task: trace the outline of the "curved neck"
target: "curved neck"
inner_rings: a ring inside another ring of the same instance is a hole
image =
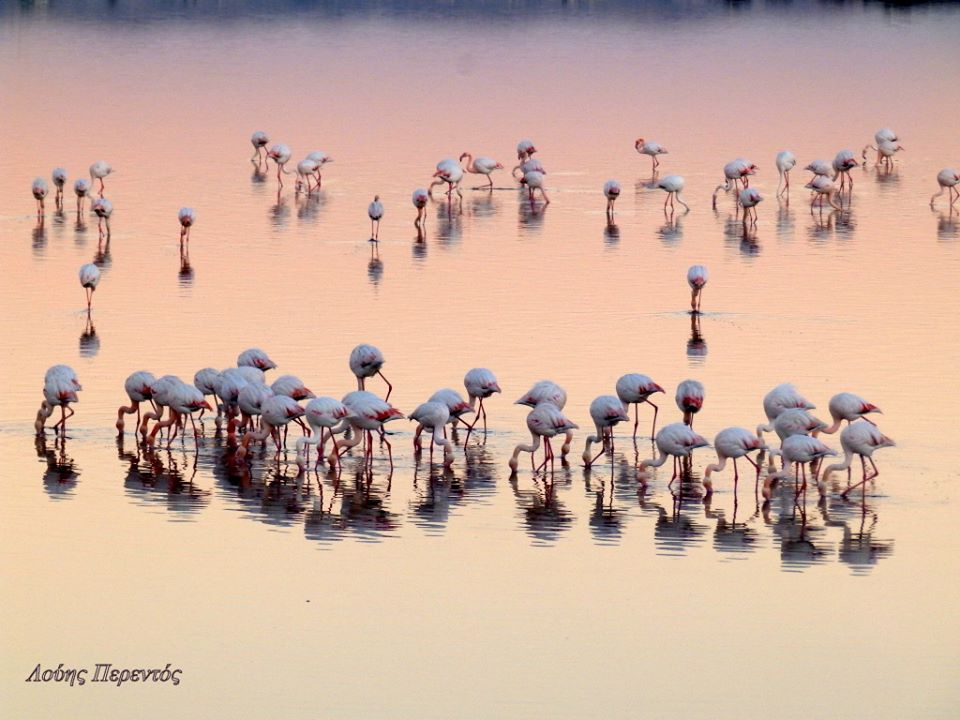
[[[641,470],[647,467],[659,467],[663,465],[667,457],[667,453],[661,450],[658,458],[654,459],[648,459],[641,462],[639,467]]]
[[[532,443],[527,445],[525,444],[518,444],[515,448],[512,455],[512,459],[515,463],[520,452],[528,452],[533,453],[540,447],[540,436],[532,433]]]

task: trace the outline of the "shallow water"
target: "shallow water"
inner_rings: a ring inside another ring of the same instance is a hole
[[[0,162],[0,261],[6,272],[0,334],[5,340],[0,427],[7,495],[3,507],[3,703],[16,716],[210,716],[472,717],[709,716],[951,717],[958,703],[956,462],[940,411],[956,394],[955,280],[960,268],[960,216],[928,203],[939,168],[960,165],[956,129],[960,92],[949,76],[960,12],[940,4],[893,12],[874,7],[662,5],[649,10],[529,5],[512,14],[499,5],[431,12],[401,4],[303,7],[280,3],[268,11],[67,8],[5,10],[0,17],[0,83],[7,91]],[[248,475],[237,473],[210,422],[196,452],[192,440],[150,453],[112,429],[125,377],[138,368],[190,378],[201,366],[229,367],[244,348],[259,345],[318,394],[340,396],[354,387],[346,356],[359,341],[382,348],[396,406],[406,412],[477,365],[493,368],[505,392],[489,400],[486,442],[459,448],[451,474],[413,459],[408,421],[393,423],[394,473],[379,450],[369,483],[349,456],[339,483],[257,453]],[[689,479],[670,488],[669,462],[640,493],[635,464],[651,454],[647,407],[636,447],[620,426],[615,454],[587,472],[578,463],[592,401],[626,372],[645,372],[661,384],[659,425],[679,419],[671,394],[684,377],[701,379],[708,395],[695,427],[709,439],[723,427],[760,423],[762,395],[779,382],[794,382],[824,416],[832,393],[852,390],[884,408],[877,421],[898,446],[876,454],[880,475],[865,497],[794,500],[786,487],[764,508],[745,475],[735,496],[728,470],[708,502],[699,481],[714,452],[697,450]],[[805,163],[864,146],[882,125],[897,129],[904,147],[892,171],[856,167],[852,203],[843,213],[809,211],[804,172],[794,170],[791,201],[777,203],[774,155],[788,147]],[[558,381],[568,392],[567,414],[581,425],[569,465],[534,477],[525,458],[512,481],[506,464],[513,446],[528,439],[518,396],[542,377]],[[29,182],[63,164],[73,181],[101,156],[115,166],[105,191],[115,205],[109,249],[98,242],[96,217],[52,210],[38,229]],[[409,193],[429,183],[436,161],[468,149],[506,164],[492,192],[465,189],[462,206],[435,196],[419,243]],[[295,161],[316,148],[332,154],[321,192],[307,199],[253,172],[248,137],[257,128],[292,146]],[[84,387],[64,445],[32,435],[44,370],[59,361],[74,366]],[[76,686],[24,683],[34,667],[180,666],[182,684]],[[755,229],[745,232],[729,195],[709,207],[724,162],[746,155],[761,167],[753,182],[764,195]],[[668,146],[660,174],[684,174],[690,213],[669,215],[633,142],[640,134]],[[553,203],[531,207],[507,175],[520,137],[536,140]],[[104,270],[89,328],[76,269],[96,256]],[[689,316],[686,268],[696,262],[711,269],[698,324]],[[180,267],[176,213],[185,204],[197,209],[188,270]],[[372,260],[365,207],[377,193],[386,206],[378,258]],[[606,225],[601,187],[612,176],[623,184],[613,227]]]

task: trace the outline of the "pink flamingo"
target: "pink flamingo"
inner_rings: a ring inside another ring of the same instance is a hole
[[[872,458],[874,451],[880,448],[895,446],[895,442],[884,434],[874,425],[863,423],[854,423],[846,427],[841,433],[840,437],[841,445],[844,451],[844,459],[842,463],[831,465],[825,468],[818,486],[821,495],[825,495],[827,479],[832,472],[847,469],[848,477],[848,487],[840,495],[845,498],[849,492],[859,486],[863,486],[865,491],[865,483],[874,479],[878,476],[879,472]],[[853,455],[859,455],[861,460],[863,476],[860,482],[850,487],[850,468]],[[869,460],[874,472],[869,475],[865,464]]]
[[[951,207],[960,196],[960,191],[957,187],[960,182],[960,171],[953,168],[944,168],[937,174],[937,180],[940,188],[939,192],[933,195],[930,200],[930,208],[934,206],[935,199],[949,191],[948,200]]]
[[[412,192],[412,201],[413,205],[417,210],[417,216],[415,220],[414,225],[419,228],[426,217],[425,208],[429,199],[429,192],[424,188],[418,188]]]
[[[344,420],[357,430],[352,439],[346,439],[340,443],[341,455],[348,449],[359,443],[362,435],[364,439],[364,466],[367,471],[372,470],[372,457],[373,449],[372,430],[382,431],[384,424],[390,421],[403,418],[403,413],[375,395],[361,389],[347,394],[341,401],[350,411],[350,415]],[[382,432],[381,439],[387,445],[391,474],[394,467],[392,457],[392,447]]]
[[[663,465],[668,455],[673,458],[673,472],[668,488],[678,476],[680,458],[690,458],[694,449],[708,446],[709,442],[701,436],[693,432],[691,428],[682,423],[673,423],[664,427],[656,434],[655,442],[660,455],[656,458],[648,459],[641,462],[638,468],[638,478],[642,483],[651,476],[644,470],[649,467],[659,467]]]
[[[779,198],[783,195],[789,196],[789,173],[795,166],[797,161],[795,155],[789,151],[785,150],[778,153],[775,160],[775,164],[778,170],[779,177],[776,197]],[[780,189],[783,184],[783,190]]]
[[[463,152],[459,159],[462,162],[467,157],[467,172],[474,174],[479,174],[487,176],[489,190],[493,188],[492,172],[498,169],[503,169],[503,165],[491,158],[483,156],[479,156],[474,158],[470,152]]]
[[[383,354],[377,347],[367,344],[360,344],[352,350],[349,359],[349,366],[352,372],[356,376],[358,383],[358,390],[365,390],[365,379],[377,375],[387,384],[387,393],[384,400],[388,401],[393,387],[380,370],[385,362]]]
[[[590,414],[596,429],[596,435],[588,435],[582,456],[585,466],[589,468],[608,448],[612,456],[614,450],[613,427],[619,423],[630,420],[626,408],[619,398],[611,395],[602,395],[593,400],[589,408]],[[590,448],[592,443],[601,442],[601,449],[595,456],[591,456]]]
[[[791,464],[795,466],[794,480],[798,483],[802,472],[803,484],[796,489],[797,496],[806,489],[806,465],[827,456],[836,456],[836,452],[814,437],[800,434],[787,437],[782,444],[780,450],[770,449],[770,456],[782,455],[785,467]],[[784,470],[770,474],[765,478],[763,488],[763,495],[765,499],[771,498],[771,487],[773,482],[778,479],[785,479],[791,476]]]
[[[708,465],[704,472],[703,483],[707,496],[711,495],[713,491],[711,476],[713,472],[719,472],[723,470],[728,459],[732,459],[735,471],[734,480],[734,492],[736,492],[738,477],[737,459],[742,457],[755,467],[757,480],[759,480],[760,468],[759,461],[750,460],[749,453],[758,450],[764,449],[765,445],[761,439],[746,429],[738,427],[731,427],[722,430],[715,436],[714,445],[718,458],[719,463]]]
[[[237,367],[243,367],[247,366],[256,368],[262,371],[266,371],[277,367],[276,363],[271,360],[264,351],[258,348],[250,348],[240,353],[237,359]]]
[[[663,393],[664,389],[647,376],[636,373],[622,375],[617,381],[616,386],[617,396],[625,406],[631,404],[635,405],[635,422],[633,430],[633,438],[636,438],[639,421],[639,403],[646,403],[654,407],[654,415],[651,435],[655,435],[658,406],[648,399],[653,394],[658,392]]]
[[[762,432],[771,432],[773,428],[772,423],[784,411],[791,408],[808,409],[815,409],[815,405],[811,403],[799,393],[791,383],[782,383],[769,391],[763,398],[763,406],[768,422],[757,427],[757,436],[762,437]]]
[[[662,154],[668,154],[669,151],[663,146],[654,141],[647,141],[642,138],[638,138],[635,142],[635,148],[638,153],[650,156],[652,160],[652,165],[651,169],[654,173],[660,165],[657,155]]]
[[[866,415],[872,413],[883,413],[878,407],[859,396],[848,392],[842,392],[831,397],[828,407],[834,423],[820,431],[825,434],[834,434],[838,429],[844,419],[849,423],[861,418],[867,422],[873,424]]]
[[[687,282],[691,289],[691,305],[692,313],[696,314],[700,314],[700,307],[702,291],[708,281],[709,275],[707,268],[705,266],[697,264],[690,267],[687,273]]]
[[[250,443],[263,441],[269,436],[273,436],[278,452],[282,451],[278,429],[285,426],[292,420],[296,420],[303,416],[305,411],[293,398],[285,395],[273,395],[264,401],[261,408],[262,422],[262,428],[245,434],[236,454],[237,460],[243,460],[247,453]]]
[[[557,406],[550,402],[542,402],[533,408],[526,418],[526,423],[532,437],[532,444],[518,444],[515,448],[509,463],[512,472],[516,473],[518,465],[518,456],[520,452],[531,452],[531,462],[533,466],[533,455],[539,447],[542,437],[544,445],[545,455],[543,462],[532,470],[536,473],[550,462],[552,471],[554,455],[549,439],[563,432],[569,436],[578,426],[567,418]]]
[[[147,371],[136,371],[127,377],[124,384],[124,388],[130,400],[130,406],[121,406],[118,410],[116,428],[122,434],[124,430],[124,415],[136,412],[137,416],[137,428],[141,422],[140,404],[145,401],[152,402],[153,389],[152,384],[157,381],[153,374]]]
[[[495,393],[500,393],[501,389],[494,374],[488,368],[473,368],[464,375],[464,385],[469,397],[470,408],[476,410],[474,421],[468,425],[468,432],[465,441],[469,439],[470,434],[482,415],[483,421],[484,435],[487,431],[486,420],[486,411],[483,404],[483,400],[490,397]],[[479,400],[479,407],[476,406]]]
[[[608,221],[612,221],[612,217],[614,212],[614,204],[621,192],[621,184],[616,180],[608,180],[604,185],[603,192],[607,200],[606,212]]]
[[[409,420],[419,422],[413,440],[416,454],[419,455],[422,449],[420,435],[423,429],[427,428],[431,430],[430,462],[433,463],[433,450],[434,444],[440,444],[444,449],[444,459],[443,464],[445,468],[451,468],[453,461],[452,444],[444,435],[444,427],[450,418],[450,412],[445,402],[429,401],[418,406],[409,416]]]
[[[254,153],[251,158],[251,162],[255,162],[259,165],[261,161],[261,152],[263,162],[266,162],[267,158],[267,154],[266,147],[270,142],[267,134],[262,131],[255,131],[251,137],[251,143],[254,148]]]
[[[669,175],[659,180],[656,186],[668,193],[664,203],[664,211],[666,212],[668,201],[672,211],[674,207],[674,199],[682,205],[689,213],[689,206],[680,198],[680,194],[684,188],[685,184],[684,178],[679,175]]]
[[[305,470],[308,459],[309,445],[318,445],[318,456],[316,464],[319,465],[323,458],[325,441],[324,436],[327,431],[334,446],[329,458],[331,467],[339,466],[339,449],[335,436],[336,432],[343,432],[348,425],[343,421],[350,416],[350,409],[343,403],[331,397],[321,397],[310,400],[305,409],[305,418],[313,431],[309,436],[298,438],[296,446],[298,468]]]
[[[693,416],[701,410],[705,397],[705,390],[703,384],[698,381],[689,379],[681,382],[678,386],[675,395],[676,404],[683,414],[683,423],[692,428]]]

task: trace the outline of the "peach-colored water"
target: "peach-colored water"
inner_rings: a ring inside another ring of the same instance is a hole
[[[943,202],[928,207],[940,168],[960,165],[960,92],[954,76],[960,13],[947,5],[901,12],[805,5],[736,11],[527,10],[515,16],[458,10],[265,13],[95,16],[10,12],[0,25],[0,85],[5,89],[0,162],[0,262],[4,271],[0,419],[5,495],[2,505],[2,701],[11,717],[599,717],[952,717],[958,704],[957,460],[950,413],[958,395],[955,285],[960,267],[960,217]],[[125,377],[137,368],[190,379],[201,366],[229,367],[245,347],[259,346],[319,394],[340,396],[354,387],[346,356],[359,341],[382,348],[396,406],[406,412],[477,365],[494,369],[505,392],[490,401],[486,443],[458,449],[451,474],[414,462],[409,422],[395,422],[393,477],[379,452],[369,488],[349,455],[339,486],[322,473],[297,480],[295,466],[256,454],[249,478],[233,473],[209,422],[198,452],[191,441],[150,454],[112,429]],[[715,453],[700,449],[679,501],[668,490],[669,462],[639,495],[634,465],[651,453],[647,407],[636,449],[621,425],[616,455],[587,472],[578,463],[592,401],[626,372],[645,372],[668,390],[659,400],[661,425],[678,420],[672,390],[687,376],[703,381],[708,395],[695,427],[709,439],[723,427],[761,422],[761,397],[778,382],[794,382],[824,415],[832,393],[852,390],[882,407],[879,425],[898,445],[875,455],[881,474],[865,499],[779,494],[767,509],[758,505],[749,476],[734,495],[728,470],[707,503],[698,478]],[[39,230],[29,183],[62,164],[74,180],[100,157],[114,165],[105,188],[116,209],[89,333],[76,269],[99,253],[96,217],[48,211]],[[512,481],[506,464],[514,444],[526,440],[525,409],[510,403],[542,377],[558,381],[568,392],[567,414],[580,424],[570,464],[534,478],[525,460]],[[890,173],[858,166],[849,210],[810,214],[801,166],[849,147],[857,153],[883,125],[898,130],[904,148]],[[409,193],[429,183],[436,162],[467,150],[503,161],[492,192],[465,189],[462,207],[435,197],[419,244]],[[292,147],[295,161],[318,148],[332,154],[321,192],[307,199],[252,171],[248,138],[255,128]],[[35,441],[32,426],[46,367],[63,362],[76,368],[84,387],[64,446]],[[24,682],[35,666],[181,667],[181,684],[71,686]],[[709,206],[724,163],[741,155],[758,163],[759,221],[746,237],[729,195]],[[650,161],[632,149],[640,135],[668,146],[660,174],[683,174],[690,213],[664,216],[662,191],[650,188]],[[508,176],[520,138],[535,139],[553,203],[531,207]],[[685,271],[694,262],[710,267],[698,335],[693,338]],[[797,155],[790,203],[776,201],[773,156],[786,147]],[[185,204],[196,208],[188,273],[181,273],[176,215]],[[371,261],[366,207],[376,193],[386,205],[378,261]],[[611,177],[623,184],[613,228],[606,225],[601,187]]]

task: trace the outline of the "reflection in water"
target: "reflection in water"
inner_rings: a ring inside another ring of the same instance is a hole
[[[937,235],[939,241],[956,241],[960,235],[960,223],[958,223],[958,213],[952,205],[948,214],[942,211],[938,212]]]
[[[461,198],[455,201],[450,197],[436,202],[436,223],[435,238],[440,245],[448,247],[458,245],[462,240],[462,219],[463,211]]]
[[[789,197],[779,200],[777,215],[777,235],[780,240],[788,240],[793,239],[795,222],[795,213],[791,211]]]
[[[565,469],[560,472],[561,477],[557,478],[555,473],[547,473],[543,476],[534,476],[533,481],[534,488],[521,490],[516,475],[511,476],[510,482],[525,530],[535,545],[551,545],[556,542],[560,534],[571,526],[574,517],[557,498],[556,491],[558,481],[569,485],[569,471]]]
[[[657,233],[662,243],[668,246],[677,244],[683,238],[682,220],[686,213],[671,213],[665,216],[665,222],[657,229]]]
[[[617,248],[620,242],[620,230],[617,224],[611,220],[607,222],[604,228],[603,235],[605,248],[609,250]]]
[[[144,450],[136,443],[131,451],[125,449],[123,436],[118,436],[116,442],[118,459],[128,464],[124,485],[127,495],[137,503],[152,506],[161,505],[167,510],[178,514],[177,520],[188,519],[189,515],[197,512],[209,503],[210,492],[196,487],[194,483],[198,468],[197,453],[188,454],[183,450],[175,457],[172,451],[155,450],[146,445]]]
[[[738,503],[734,498],[733,514],[729,522],[722,510],[712,511],[712,495],[705,497],[703,501],[704,517],[717,520],[714,530],[713,546],[717,551],[737,555],[756,551],[757,531],[745,522],[737,522]]]
[[[387,537],[395,536],[400,524],[400,517],[390,511],[386,501],[389,496],[389,484],[384,488],[378,488],[369,476],[358,467],[350,485],[346,480],[341,481],[330,494],[331,498],[329,507],[326,511],[320,503],[315,502],[312,510],[306,513],[304,531],[307,537],[325,544],[342,540],[350,534],[365,542],[378,542]]]
[[[654,537],[658,555],[681,556],[686,554],[688,546],[702,544],[708,527],[696,519],[692,508],[696,501],[686,500],[687,505],[691,507],[684,511],[683,505],[685,501],[683,494],[671,497],[671,507],[669,511],[658,503],[645,499],[644,493],[638,493],[639,505],[643,511],[656,513],[657,521],[654,530]]]
[[[518,197],[518,227],[521,233],[528,231],[534,233],[538,233],[542,232],[546,213],[547,206],[539,203],[531,204],[526,198],[526,193],[521,193]]]
[[[39,225],[34,227],[31,233],[32,243],[32,250],[34,255],[39,258],[44,256],[47,243],[47,236],[45,227],[43,225]]]
[[[63,499],[71,497],[76,486],[76,482],[80,475],[80,470],[75,464],[74,460],[65,453],[65,437],[54,438],[53,447],[48,447],[46,433],[41,433],[35,437],[35,445],[37,456],[46,466],[42,478],[44,491],[54,499]]]
[[[459,492],[459,484],[449,472],[444,473],[441,468],[426,462],[426,477],[417,478],[423,464],[418,461],[415,468],[413,480],[415,492],[410,501],[413,522],[426,530],[428,534],[435,535],[442,534],[446,527],[450,514],[451,492],[456,487],[455,497]]]
[[[297,194],[296,198],[297,216],[298,220],[312,223],[316,223],[319,216],[320,212],[325,206],[328,200],[328,194],[322,190],[316,190],[309,194]]]
[[[181,260],[178,275],[178,286],[182,289],[186,290],[192,288],[195,277],[195,273],[193,267],[190,263],[189,256],[189,249],[186,252],[181,254]]]
[[[95,357],[100,349],[100,340],[93,323],[90,309],[88,307],[86,319],[85,327],[79,339],[79,352],[81,357],[88,358]]]
[[[481,190],[474,193],[470,194],[469,214],[473,217],[478,218],[488,218],[493,217],[499,212],[501,203],[498,198],[495,200],[494,190]]]
[[[369,282],[376,288],[382,279],[384,270],[384,265],[377,250],[376,254],[372,254],[367,266],[367,274]]]
[[[688,358],[698,364],[702,364],[707,355],[708,351],[707,344],[701,332],[701,313],[691,313],[691,328],[690,337],[687,342],[686,351]]]
[[[278,191],[275,202],[269,209],[269,217],[271,226],[277,230],[283,229],[288,223],[291,212],[290,208],[281,194],[280,189]]]
[[[764,523],[771,528],[775,536],[779,540],[782,569],[789,572],[797,572],[816,564],[821,564],[827,561],[832,553],[820,537],[824,528],[809,526],[806,508],[806,495],[802,494],[798,500],[795,495],[795,488],[789,483],[784,483],[778,486],[778,490],[774,498],[763,503],[761,510]],[[772,516],[771,507],[775,502],[780,511],[776,517]]]
[[[616,545],[621,541],[623,526],[628,517],[626,505],[614,506],[616,487],[615,477],[616,465],[612,462],[608,472],[598,466],[584,469],[585,493],[588,497],[593,497],[593,508],[590,514],[589,521],[591,535],[598,544]]]
[[[827,498],[822,498],[818,506],[826,528],[838,527],[842,529],[838,558],[842,562],[849,565],[854,574],[867,574],[879,560],[892,555],[894,542],[890,540],[881,540],[873,538],[873,532],[877,524],[877,514],[861,503],[845,500],[828,503]]]

